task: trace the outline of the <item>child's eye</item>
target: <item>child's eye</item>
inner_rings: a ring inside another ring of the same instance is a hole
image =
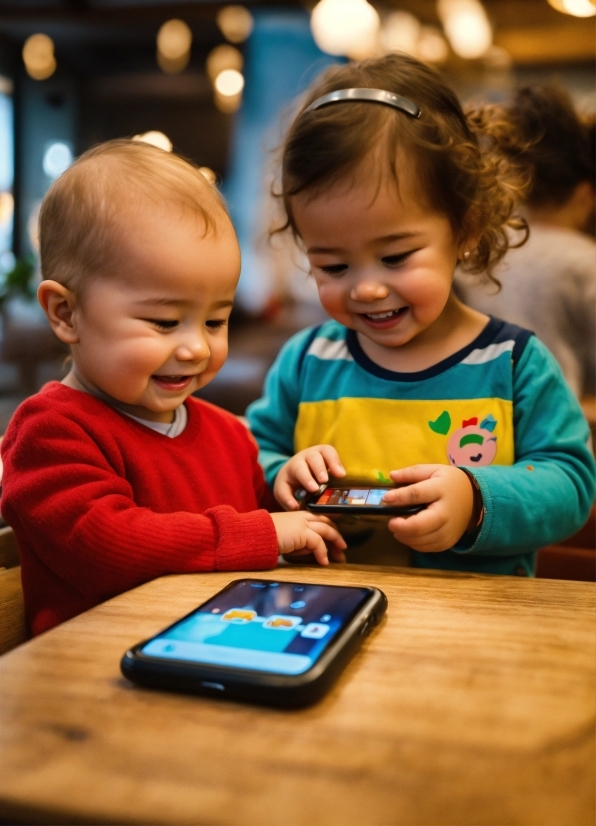
[[[347,265],[343,264],[338,264],[336,265],[332,265],[322,266],[318,267],[321,271],[329,275],[335,276],[343,274],[347,269]]]
[[[160,329],[167,330],[174,329],[180,323],[176,320],[156,319],[146,319],[146,320]]]
[[[414,250],[394,255],[386,256],[381,259],[383,264],[390,267],[396,267],[402,264],[413,254]]]
[[[222,319],[215,319],[206,321],[206,326],[212,330],[216,330],[220,329],[227,324],[227,321]]]

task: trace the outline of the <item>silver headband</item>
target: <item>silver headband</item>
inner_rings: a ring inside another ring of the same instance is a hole
[[[317,99],[304,110],[303,114],[331,104],[349,101],[366,101],[391,106],[415,118],[420,118],[421,111],[415,103],[404,97],[384,90],[365,88],[349,88],[331,92]]]

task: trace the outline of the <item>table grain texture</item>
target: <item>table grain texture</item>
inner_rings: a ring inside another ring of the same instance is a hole
[[[107,602],[0,658],[0,822],[55,823],[240,824],[244,826],[458,825],[593,826],[595,799],[595,587],[588,583],[467,575],[347,565],[325,570],[300,566],[265,573],[264,578],[381,587],[389,597],[388,613],[322,703],[292,712],[135,688],[119,674],[119,660],[125,649],[187,613],[238,575],[212,574],[164,577]]]

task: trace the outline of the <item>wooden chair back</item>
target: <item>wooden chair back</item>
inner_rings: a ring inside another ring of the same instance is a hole
[[[26,640],[28,636],[21,582],[18,547],[11,527],[0,529],[0,655],[14,648]]]

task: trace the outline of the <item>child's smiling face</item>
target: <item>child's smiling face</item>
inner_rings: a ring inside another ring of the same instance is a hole
[[[400,172],[399,191],[392,180],[379,187],[366,167],[361,167],[350,184],[342,181],[309,199],[308,192],[292,198],[292,210],[296,227],[305,246],[322,305],[331,317],[367,338],[380,348],[395,348],[409,343],[418,337],[428,337],[442,317],[449,301],[455,267],[466,246],[457,240],[447,217],[429,209],[420,196],[415,175]]]
[[[132,215],[121,235],[121,263],[116,272],[90,277],[76,303],[72,318],[76,339],[71,346],[76,377],[91,390],[98,390],[110,397],[131,414],[154,421],[171,422],[174,411],[190,394],[207,384],[218,372],[227,357],[228,322],[240,268],[239,248],[230,221],[221,210],[215,217],[215,229],[205,234],[202,219],[166,206]]]

